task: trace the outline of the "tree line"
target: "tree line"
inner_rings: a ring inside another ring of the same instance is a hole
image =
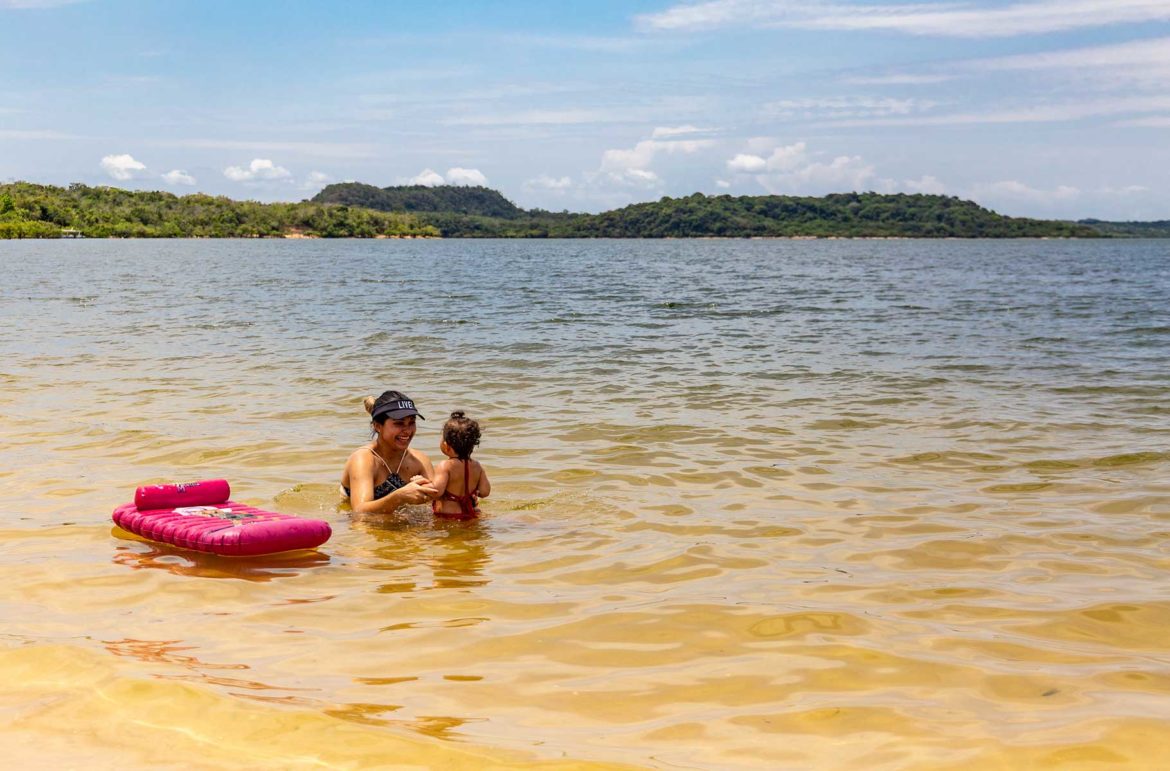
[[[708,196],[701,193],[637,204],[598,214],[578,214],[519,209],[497,192],[486,188],[409,186],[382,188],[356,183],[330,185],[312,200],[374,207],[384,211],[410,211],[438,229],[444,237],[678,238],[705,237],[904,237],[915,238],[1100,237],[1102,233],[1086,224],[1007,217],[960,198],[939,195],[858,193],[833,194],[822,197],[778,196]]]
[[[864,237],[940,238],[1087,237],[1170,234],[1164,223],[1067,222],[1008,217],[952,196],[914,194],[842,193],[822,197],[694,195],[636,204],[594,215],[519,208],[496,191],[483,187],[447,186],[407,186],[382,188],[356,183],[331,184],[311,200],[294,203],[262,203],[201,194],[178,196],[164,192],[143,192],[75,184],[65,188],[20,182],[0,186],[0,238],[51,238],[73,233],[89,237],[276,237],[294,234],[323,237],[423,236],[525,238]]]
[[[323,237],[438,236],[440,231],[409,213],[384,212],[341,204],[299,203],[262,203],[201,194],[178,196],[164,192],[144,192],[73,184],[66,188],[20,182],[0,185],[0,238],[55,238],[73,231],[85,237],[165,238],[176,237],[280,237],[292,234]]]

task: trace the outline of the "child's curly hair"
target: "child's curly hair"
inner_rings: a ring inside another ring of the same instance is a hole
[[[456,453],[459,459],[464,460],[469,459],[475,446],[480,443],[481,431],[479,424],[476,420],[468,418],[463,411],[453,411],[444,425],[442,431],[442,438]]]

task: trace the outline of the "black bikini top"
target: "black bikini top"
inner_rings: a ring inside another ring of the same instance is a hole
[[[398,469],[390,471],[387,462],[371,448],[368,448],[371,452],[386,468],[390,472],[386,480],[374,488],[373,493],[373,500],[378,500],[405,486],[406,482],[400,477],[398,471],[401,467],[402,461],[405,457],[406,451],[403,452],[398,465]],[[350,495],[350,489],[343,485],[342,487],[347,497]]]

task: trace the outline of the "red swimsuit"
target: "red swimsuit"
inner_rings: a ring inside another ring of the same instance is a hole
[[[463,458],[464,470],[464,477],[465,495],[455,495],[449,492],[444,492],[442,496],[432,503],[432,510],[434,515],[454,519],[471,519],[479,516],[480,512],[477,507],[477,498],[471,490],[475,489],[471,484],[469,460]],[[460,512],[456,514],[441,511],[443,500],[452,500],[460,505]]]

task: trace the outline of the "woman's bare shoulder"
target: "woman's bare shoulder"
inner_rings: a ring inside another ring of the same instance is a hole
[[[347,465],[351,464],[364,465],[371,465],[373,461],[372,453],[370,452],[368,447],[363,446],[356,449],[352,452],[347,461]]]

